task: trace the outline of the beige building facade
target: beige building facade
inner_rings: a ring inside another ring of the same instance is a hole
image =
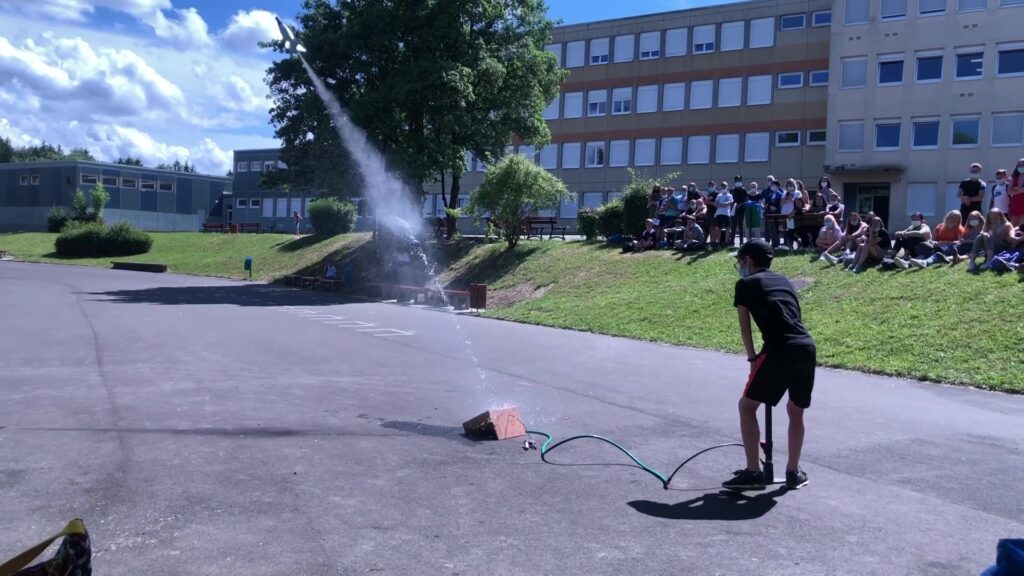
[[[998,168],[1012,169],[1024,152],[1024,0],[836,0],[832,27],[826,171],[831,175],[834,189],[843,193],[847,207],[862,213],[872,209],[882,214],[891,230],[908,226],[910,213],[921,211],[933,225],[949,210],[959,208],[957,189],[974,161],[983,165],[982,178],[991,182]],[[986,196],[984,205],[987,210],[990,198]]]

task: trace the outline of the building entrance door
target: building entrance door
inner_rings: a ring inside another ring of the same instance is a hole
[[[869,212],[873,212],[882,219],[886,227],[890,226],[890,185],[886,183],[856,183],[844,185],[844,194],[847,206],[847,214],[849,214],[851,205],[862,217]]]

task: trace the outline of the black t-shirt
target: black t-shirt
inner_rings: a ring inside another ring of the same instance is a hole
[[[702,197],[699,191],[695,189],[688,189],[686,197],[688,201],[692,200],[696,200]]]
[[[742,186],[734,186],[732,189],[732,193],[736,206],[739,207],[747,201],[747,189]]]
[[[716,213],[717,209],[714,203],[716,199],[718,194],[717,190],[708,194],[706,202],[707,215],[710,217],[714,217]]]
[[[794,345],[814,345],[814,341],[802,322],[800,306],[795,288],[787,278],[770,270],[764,270],[737,281],[735,288],[734,307],[744,306],[749,310],[756,324],[761,331],[765,349],[774,349]]]
[[[982,202],[978,201],[967,201],[968,196],[972,197],[977,196],[983,192],[984,187],[981,181],[968,178],[964,180],[960,183],[960,187],[963,197],[961,201],[962,205],[969,206],[972,211],[975,210],[981,211]],[[966,218],[967,214],[963,216]]]
[[[883,228],[876,233],[878,240],[878,246],[883,249],[887,250],[891,249],[892,245],[891,238],[887,230]]]

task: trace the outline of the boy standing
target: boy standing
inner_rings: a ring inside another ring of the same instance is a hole
[[[748,380],[739,404],[741,430],[746,456],[746,468],[736,473],[734,477],[721,485],[725,488],[739,490],[763,490],[766,485],[766,479],[760,467],[760,432],[756,411],[763,402],[775,407],[788,390],[789,450],[786,477],[786,488],[795,489],[808,485],[807,475],[798,467],[804,436],[803,412],[810,406],[816,366],[816,350],[814,341],[803,324],[796,290],[787,278],[770,270],[773,254],[772,246],[761,240],[750,240],[742,246],[736,255],[740,278],[735,287],[734,304],[738,310],[741,335],[751,368]],[[760,353],[755,353],[751,327],[751,316],[761,332],[764,344]]]

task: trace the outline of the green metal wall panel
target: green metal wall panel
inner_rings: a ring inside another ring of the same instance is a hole
[[[121,198],[121,204],[119,208],[123,210],[140,210],[140,191],[137,189],[122,189]]]
[[[176,206],[176,198],[174,192],[158,192],[158,212],[165,213],[171,213],[175,212]]]

